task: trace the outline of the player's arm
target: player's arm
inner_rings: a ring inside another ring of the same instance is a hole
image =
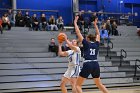
[[[71,50],[77,51],[77,48],[71,44],[71,43],[68,39],[66,40],[65,40]]]
[[[62,51],[62,43],[59,43],[58,48],[58,52],[59,56],[68,56],[68,53],[66,51]]]
[[[77,24],[77,23],[79,16],[75,16],[74,24],[76,33],[80,42],[82,42],[84,38],[83,37],[81,33]]]
[[[65,33],[64,36],[66,42],[71,50],[77,51],[77,48],[74,46],[72,44],[67,37],[67,35]]]
[[[96,33],[96,41],[100,42],[100,33],[97,25],[98,19],[97,17],[94,22],[94,25]]]

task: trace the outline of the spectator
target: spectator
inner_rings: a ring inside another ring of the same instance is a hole
[[[118,35],[117,25],[115,21],[114,21],[112,25],[112,35],[118,36],[119,34]]]
[[[49,23],[48,30],[58,30],[58,28],[56,24],[54,16],[52,15],[49,20]]]
[[[20,11],[18,11],[15,17],[15,26],[22,27],[24,27],[24,17],[22,16],[22,12]]]
[[[84,16],[84,28],[89,28],[90,24],[91,25],[90,19],[87,15],[85,18]]]
[[[100,31],[101,43],[99,44],[104,45],[105,40],[107,40],[107,44],[110,40],[109,38],[108,31],[106,29],[106,24],[104,24],[103,26],[102,24],[102,29]]]
[[[38,31],[39,27],[39,22],[36,14],[33,14],[32,19],[32,26],[33,30]]]
[[[5,13],[2,17],[2,26],[4,29],[7,25],[8,26],[8,30],[12,29],[11,28],[11,26],[9,18],[7,13]]]
[[[42,14],[40,18],[40,26],[39,24],[40,31],[45,30],[46,30],[47,25],[48,25],[47,21],[46,16],[45,14]]]
[[[102,23],[104,19],[103,18],[103,14],[98,14],[98,23],[97,24],[99,29],[101,29]],[[101,12],[100,10],[99,12]]]
[[[55,52],[57,57],[58,53],[58,47],[55,42],[55,39],[53,38],[51,38],[51,40],[49,44],[48,50],[50,51],[48,52]]]
[[[78,23],[77,23],[81,31],[85,30],[84,29],[84,19],[83,12],[79,12],[79,13],[78,17],[79,15]]]
[[[56,21],[56,22],[58,29],[64,29],[64,21],[62,17],[63,16],[59,16],[59,17]]]
[[[97,15],[95,11],[91,16],[90,20],[92,24],[94,21],[97,17]]]
[[[31,17],[29,16],[29,12],[26,12],[24,16],[24,18],[25,26],[31,28]]]
[[[110,21],[110,19],[108,19],[106,23],[106,30],[107,30],[109,35],[112,34],[112,29]]]
[[[8,11],[8,15],[10,22],[11,26],[15,26],[14,15],[13,17],[13,12],[10,8]]]
[[[2,23],[2,19],[0,17],[0,28],[1,34],[3,34]]]
[[[140,28],[137,33],[138,35],[139,37],[140,35]]]

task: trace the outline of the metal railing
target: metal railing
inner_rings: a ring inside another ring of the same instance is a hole
[[[55,12],[56,13],[60,11],[56,10],[40,10],[28,9],[10,9],[13,11],[26,11],[39,12]],[[4,8],[0,8],[0,10],[10,10],[5,8]]]
[[[135,64],[135,68],[134,77],[138,76],[137,75],[137,71],[139,70],[136,69],[140,69],[140,65],[137,63],[140,62],[140,60],[138,59],[136,59]]]
[[[105,56],[109,57],[109,49],[113,49],[114,45],[113,46],[113,42],[109,41],[107,41],[107,55]],[[110,46],[111,43],[111,48]],[[111,57],[111,56],[110,55],[110,57]]]
[[[127,52],[123,49],[121,49],[120,54],[120,66],[122,66],[122,59],[127,57]],[[124,52],[125,55],[123,55]]]
[[[44,13],[55,13],[58,18],[59,14],[59,11],[57,10],[41,10],[29,9],[11,9],[10,10],[14,11],[12,13],[16,14],[15,11],[22,11],[27,12],[25,11],[32,12],[40,12],[41,14]],[[3,8],[0,8],[1,11],[8,11],[10,9]]]
[[[129,15],[130,16],[135,14],[129,13],[117,13],[113,12],[115,13],[111,12],[94,12],[90,11],[86,11],[82,13],[87,14],[91,14],[95,13],[98,14],[102,14],[115,15]],[[82,11],[74,11],[74,13],[78,13]]]

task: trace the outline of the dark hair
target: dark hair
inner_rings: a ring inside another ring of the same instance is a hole
[[[94,16],[93,19],[94,22],[95,20],[96,19],[99,17],[95,16]]]
[[[81,15],[77,14],[74,16],[78,17],[77,16],[79,17]]]
[[[54,39],[56,38],[51,38],[51,40]]]
[[[92,34],[90,34],[86,37],[90,39],[88,40],[95,42],[96,40],[96,36]]]

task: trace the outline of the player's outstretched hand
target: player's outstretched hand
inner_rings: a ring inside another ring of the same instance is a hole
[[[62,43],[58,42],[58,45],[61,46],[62,46]]]
[[[75,22],[76,24],[79,18],[79,16],[75,16],[74,24]]]

